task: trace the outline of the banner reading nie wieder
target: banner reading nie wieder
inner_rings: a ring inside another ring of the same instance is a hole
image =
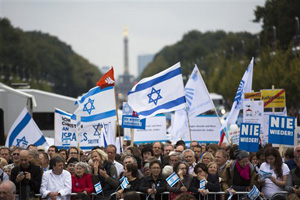
[[[294,145],[294,141],[295,123],[295,118],[291,117],[281,116],[270,115],[269,124],[269,143],[277,144]]]

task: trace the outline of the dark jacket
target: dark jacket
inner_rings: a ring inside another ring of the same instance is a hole
[[[22,168],[22,166],[21,165],[13,168],[11,174],[11,179],[14,183],[16,185],[17,193],[18,194],[21,196],[21,199],[27,199],[30,197],[34,197],[36,193],[37,194],[38,194],[40,189],[42,176],[42,170],[37,166],[31,163],[30,164],[27,169]],[[29,180],[25,178],[19,183],[16,182],[16,178],[19,173],[19,172],[23,172],[25,176],[25,172],[29,172],[31,175],[31,179]]]
[[[193,178],[193,176],[189,174],[186,174],[186,176],[184,176],[183,180],[179,181],[172,187],[168,184],[167,185],[167,190],[170,192],[176,193],[180,193],[181,192],[180,189],[183,185],[184,186],[188,189],[189,189],[191,182]]]
[[[208,174],[207,180],[207,184],[205,185],[205,189],[206,189],[210,192],[218,192],[222,189],[221,188],[219,181],[219,176],[216,174]],[[198,194],[198,190],[200,186],[200,179],[199,181],[198,177],[193,177],[191,184],[189,188],[189,191],[194,192],[192,193]],[[208,198],[209,200],[214,199],[214,195],[208,195]]]
[[[167,183],[165,179],[163,177],[161,173],[155,181],[152,176],[148,176],[144,177],[143,178],[140,185],[139,190],[140,191],[147,194],[147,189],[151,189],[153,184],[154,184],[155,188],[156,188],[157,192],[155,196],[155,199],[160,199],[160,195],[159,194],[167,191]]]

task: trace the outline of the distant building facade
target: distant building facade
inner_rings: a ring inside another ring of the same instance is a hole
[[[154,57],[154,55],[152,54],[146,54],[144,55],[139,55],[138,58],[138,76],[140,76],[143,71],[148,64],[153,61]]]

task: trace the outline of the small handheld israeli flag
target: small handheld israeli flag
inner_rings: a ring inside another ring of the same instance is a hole
[[[119,179],[119,183],[120,181],[122,183],[125,177],[124,175],[123,177]]]
[[[269,178],[273,175],[272,174],[271,172],[266,172],[262,170],[260,170],[259,169],[258,174],[260,178],[260,180],[266,180],[264,179]]]
[[[250,192],[248,194],[249,199],[251,200],[255,200],[260,194],[260,192],[256,186],[254,184],[254,186]]]
[[[206,183],[205,179],[202,179],[200,182],[200,189],[205,189],[205,181]]]
[[[123,182],[121,184],[122,189],[128,188],[127,187],[129,184],[128,179],[125,177],[124,176]]]
[[[178,175],[174,172],[166,179],[167,182],[171,187],[176,184],[179,180],[179,179]]]
[[[230,187],[229,192],[229,196],[227,200],[231,200],[233,196],[232,189],[232,187]]]
[[[100,182],[98,182],[98,183],[94,185],[94,187],[97,195],[98,194],[102,192],[102,187]]]

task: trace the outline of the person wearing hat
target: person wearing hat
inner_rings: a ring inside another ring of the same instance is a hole
[[[236,191],[244,192],[245,191],[250,191],[252,188],[256,183],[256,181],[257,177],[253,166],[249,161],[249,153],[243,150],[238,149],[234,151],[235,160],[226,166],[226,171],[225,169],[222,176],[224,179],[222,182],[222,188],[224,189],[225,193],[229,194],[230,187],[231,188],[234,195]]]

